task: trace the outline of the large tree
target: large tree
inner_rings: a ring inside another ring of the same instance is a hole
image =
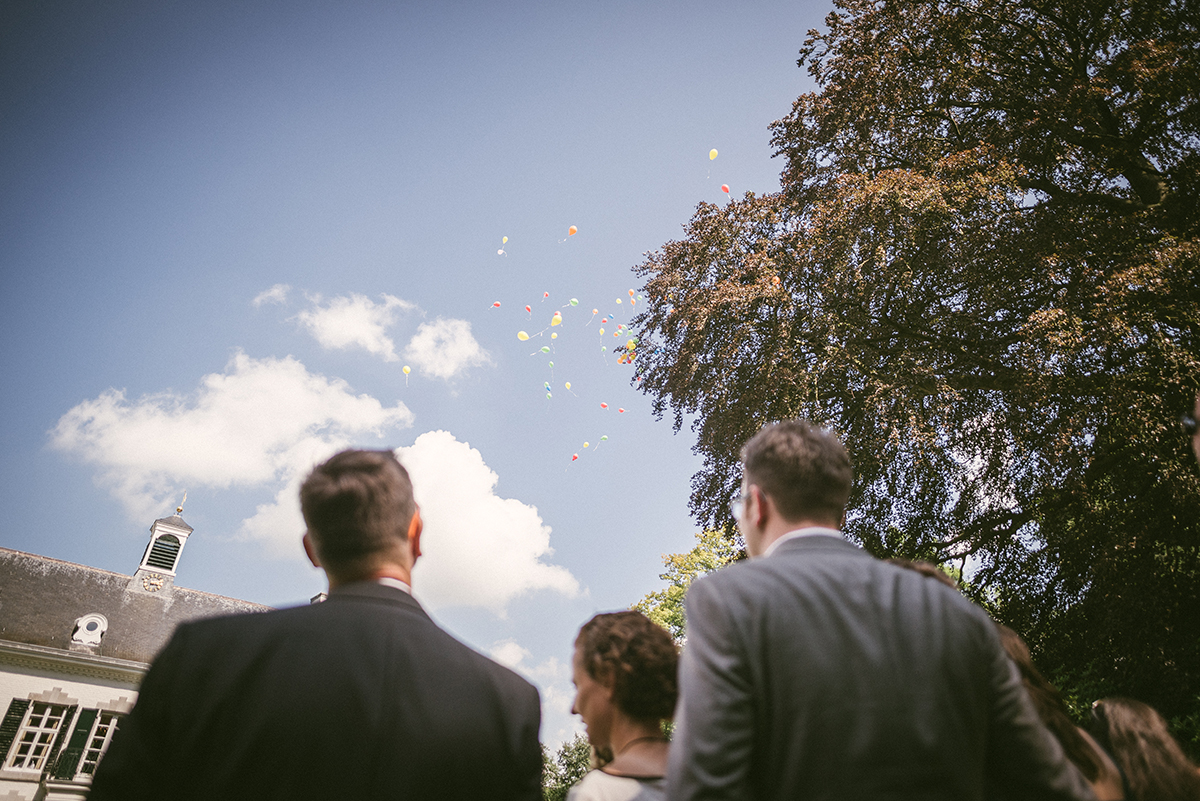
[[[780,191],[719,206],[701,203],[681,240],[668,242],[637,267],[650,304],[638,318],[640,385],[679,426],[691,420],[705,463],[693,482],[692,510],[702,526],[729,525],[725,503],[737,492],[739,446],[766,422],[800,415],[833,427],[849,447],[857,472],[847,531],[873,552],[964,565],[973,595],[1028,638],[1042,666],[1079,701],[1114,692],[1133,695],[1159,707],[1196,746],[1200,735],[1200,477],[1177,419],[1190,406],[1200,380],[1200,197],[1200,3],[1193,1],[842,0],[822,31],[811,31],[799,55],[818,85],[770,128],[784,162]]]

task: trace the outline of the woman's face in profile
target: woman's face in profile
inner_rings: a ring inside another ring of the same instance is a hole
[[[607,749],[610,745],[612,719],[614,708],[612,702],[612,689],[591,677],[586,670],[581,646],[576,646],[573,659],[573,682],[576,688],[576,694],[571,711],[583,719],[589,741],[597,750]]]

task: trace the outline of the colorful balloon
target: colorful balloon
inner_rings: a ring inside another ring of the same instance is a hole
[[[519,331],[517,334],[517,338],[521,341],[527,341],[530,337],[528,333],[524,331]]]
[[[626,344],[627,349],[632,350],[634,349],[636,344],[633,339],[629,339]]]
[[[551,389],[549,382],[545,382],[544,384],[544,388],[545,388],[548,393]]]
[[[730,190],[729,186],[725,184],[721,185],[721,189],[724,193],[729,194]]]
[[[576,226],[572,225],[571,225],[568,230],[568,236],[572,236],[576,234],[578,230]]]
[[[710,160],[714,160],[718,155],[717,149],[711,149],[709,152],[709,156]]]

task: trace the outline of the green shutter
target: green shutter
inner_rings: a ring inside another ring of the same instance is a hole
[[[70,729],[70,724],[74,721],[76,713],[79,708],[77,704],[66,708],[64,712],[63,718],[53,744],[52,749],[48,756],[44,769],[52,772],[57,759],[67,737],[67,734]]]
[[[54,779],[69,780],[73,779],[78,769],[78,765],[87,746],[89,736],[98,714],[98,709],[85,709],[80,714],[67,746],[60,754],[52,772]]]
[[[17,732],[31,703],[28,699],[15,699],[13,699],[0,725],[0,767],[4,764]]]

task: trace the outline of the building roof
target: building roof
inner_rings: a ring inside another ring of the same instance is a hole
[[[132,576],[0,547],[0,639],[68,650],[76,619],[94,612],[108,619],[108,627],[95,653],[105,657],[148,663],[165,644],[179,623],[195,619],[232,614],[267,611],[268,606],[175,586],[168,580],[156,591],[145,591]],[[184,525],[181,520],[165,519],[173,525]]]
[[[177,512],[176,514],[155,520],[154,523],[164,523],[176,528],[184,529],[189,534],[195,530],[186,523]]]

